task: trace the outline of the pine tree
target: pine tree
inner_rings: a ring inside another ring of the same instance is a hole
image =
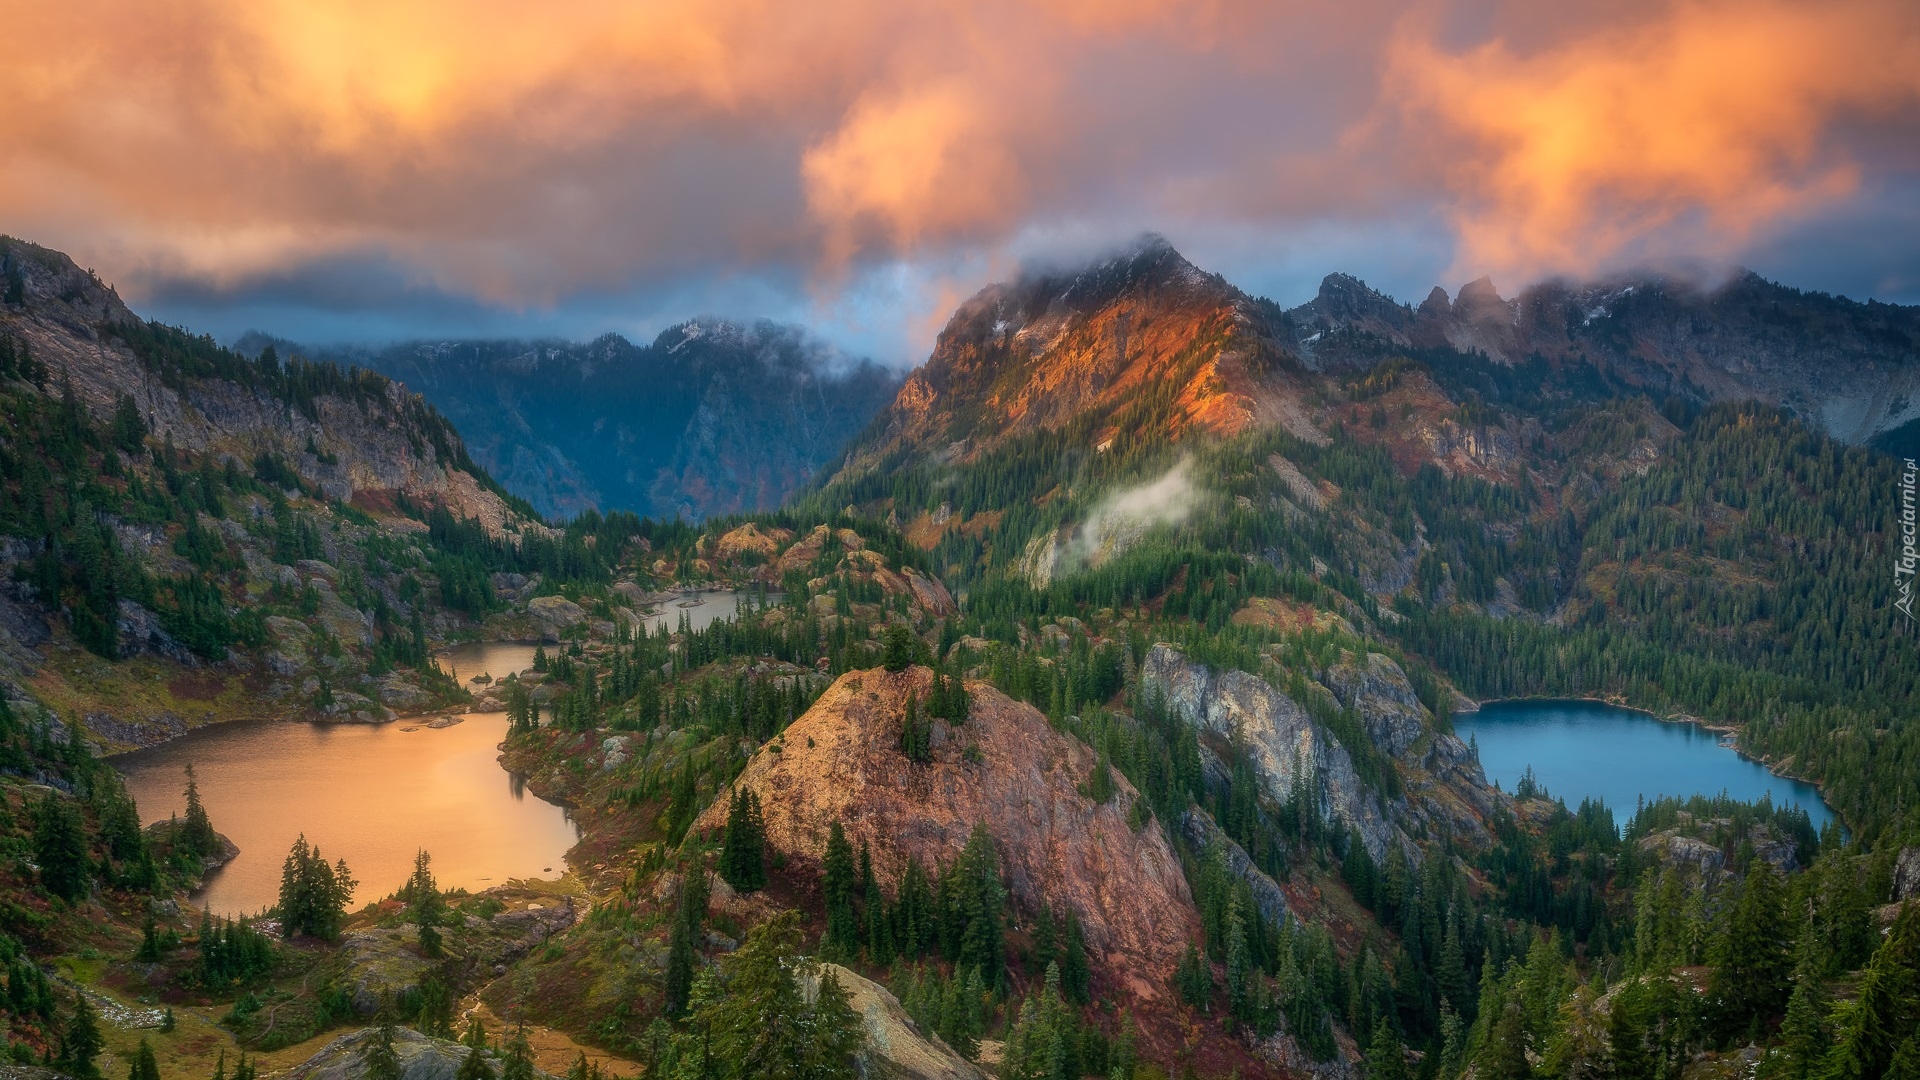
[[[1078,1005],[1090,1004],[1091,998],[1091,976],[1083,928],[1075,910],[1069,906],[1066,915],[1064,933],[1065,943],[1061,960],[1062,991],[1067,1000]]]
[[[142,1037],[129,1068],[128,1080],[161,1080],[157,1059],[148,1040]]]
[[[856,883],[854,853],[840,822],[836,819],[831,825],[823,862],[822,886],[826,912],[826,931],[823,945],[827,954],[834,959],[849,959],[858,953],[860,934],[853,901],[854,888]]]
[[[432,958],[443,956],[442,936],[439,928],[444,921],[446,905],[430,870],[430,855],[424,848],[417,851],[413,872],[405,889],[409,913],[418,930],[418,938],[423,955]]]
[[[60,1066],[75,1077],[90,1080],[99,1076],[96,1060],[106,1043],[99,1029],[94,1012],[84,993],[76,994],[74,1010],[65,1027],[61,1042]]]
[[[1820,1072],[1822,1080],[1888,1080],[1891,1068],[1907,1034],[1920,1030],[1920,903],[1904,903],[1889,932],[1870,959],[1861,979],[1856,1003],[1838,1016],[1835,1043]]]
[[[949,886],[945,918],[948,931],[941,936],[950,943],[952,961],[977,969],[985,983],[997,986],[1004,973],[1003,911],[1006,893],[1001,881],[997,851],[983,823],[976,823],[969,840],[943,880]]]
[[[864,1041],[864,1026],[830,971],[808,963],[797,953],[801,938],[799,913],[788,910],[751,929],[741,947],[723,960],[717,983],[705,979],[695,998],[707,995],[691,1017],[676,1053],[694,1067],[693,1074],[720,1080],[817,1077],[821,1080],[851,1080],[856,1075],[851,1057]],[[811,1003],[803,991],[802,979],[819,979]]]
[[[1721,1029],[1729,1031],[1745,1028],[1752,1017],[1772,1014],[1786,1002],[1793,963],[1790,947],[1793,937],[1776,872],[1764,859],[1755,859],[1745,878],[1740,896],[1728,919],[1726,934],[1720,943],[1709,993],[1720,1011]]]
[[[1190,942],[1176,973],[1177,986],[1182,1002],[1191,1007],[1204,1009],[1208,1006],[1212,992],[1212,979],[1210,970],[1195,944]]]
[[[484,1049],[474,1048],[468,1050],[455,1074],[455,1080],[497,1080],[496,1074]]]
[[[345,912],[358,883],[352,879],[344,860],[329,865],[317,847],[310,846],[301,833],[284,862],[278,909],[285,938],[302,934],[330,941],[336,939],[344,922]]]
[[[1532,1069],[1526,1057],[1527,1037],[1522,1009],[1517,1001],[1505,1005],[1489,1031],[1486,1043],[1478,1057],[1478,1077],[1482,1080],[1532,1080]]]
[[[395,1031],[391,1023],[383,1023],[375,1029],[363,1055],[362,1064],[364,1080],[403,1080],[404,1071],[395,1046]]]
[[[908,760],[922,765],[931,760],[931,744],[932,728],[930,719],[918,706],[914,691],[908,690],[902,723],[901,750]]]
[[[884,640],[883,665],[887,671],[896,673],[904,671],[913,663],[916,642],[911,631],[904,625],[895,624],[888,627]]]
[[[758,891],[766,885],[764,824],[757,795],[752,790],[737,788],[731,794],[728,818],[725,825],[720,856],[720,874],[735,891],[746,893]]]
[[[667,1016],[678,1019],[688,1007],[698,959],[697,945],[704,923],[707,900],[705,871],[696,866],[688,870],[681,883],[670,939],[668,963],[664,991],[664,1011]]]
[[[1365,1080],[1409,1080],[1404,1050],[1386,1019],[1382,1017],[1375,1022],[1371,1041],[1366,1052],[1365,1071]]]
[[[517,1026],[506,1044],[505,1053],[499,1080],[535,1080],[536,1073],[531,1045],[524,1024]]]
[[[79,813],[69,800],[49,791],[41,801],[35,816],[34,851],[42,883],[50,893],[72,903],[85,898],[90,892],[92,863]]]

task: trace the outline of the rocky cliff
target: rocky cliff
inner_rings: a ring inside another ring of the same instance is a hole
[[[1222,743],[1244,745],[1253,762],[1265,795],[1278,804],[1305,792],[1323,819],[1357,832],[1376,861],[1397,848],[1417,863],[1422,855],[1416,840],[1441,827],[1464,839],[1485,835],[1483,821],[1496,799],[1471,751],[1450,732],[1437,729],[1398,665],[1385,655],[1371,654],[1357,664],[1337,664],[1320,674],[1329,692],[1365,726],[1365,738],[1390,760],[1400,793],[1386,792],[1379,781],[1368,782],[1355,767],[1355,753],[1301,704],[1266,679],[1238,670],[1220,670],[1192,661],[1174,647],[1162,644],[1152,647],[1140,671],[1145,686],[1164,697],[1167,707]],[[1208,834],[1208,824],[1188,822],[1189,835]]]
[[[956,859],[976,823],[984,823],[996,844],[1016,911],[1032,916],[1044,900],[1056,911],[1070,907],[1082,921],[1094,966],[1114,992],[1145,1007],[1166,1003],[1172,974],[1188,942],[1198,939],[1198,923],[1179,861],[1158,827],[1130,828],[1127,813],[1138,794],[1121,778],[1113,800],[1094,804],[1077,789],[1091,775],[1097,756],[1082,743],[1053,729],[1039,712],[983,684],[970,684],[972,717],[957,727],[936,721],[931,762],[914,764],[899,750],[902,720],[909,692],[926,701],[932,674],[922,667],[895,674],[879,669],[844,674],[775,744],[758,751],[737,781],[762,799],[770,845],[795,865],[818,866],[832,822],[839,820],[855,845],[868,844],[881,882],[895,882],[911,857],[930,869]],[[726,800],[719,800],[695,827],[715,830],[725,822]]]

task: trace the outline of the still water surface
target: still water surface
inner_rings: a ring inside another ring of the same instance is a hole
[[[463,684],[484,673],[497,680],[531,668],[537,644],[532,642],[479,642],[454,645],[437,654],[436,659],[442,669],[457,674]],[[703,630],[715,621],[734,618],[748,595],[731,590],[709,590],[695,593],[677,594],[655,607],[645,620],[648,631],[656,634],[661,626],[677,631],[682,614],[686,615],[694,630]],[[782,593],[768,593],[766,603],[779,604]]]
[[[212,876],[198,900],[216,914],[254,913],[276,902],[282,863],[295,838],[302,832],[330,859],[344,857],[360,884],[355,905],[385,896],[406,881],[417,848],[430,850],[436,877],[443,887],[485,888],[514,878],[555,876],[564,871],[563,856],[580,835],[562,808],[529,794],[496,760],[505,729],[504,714],[470,714],[458,725],[432,730],[413,720],[379,725],[244,721],[203,728],[161,746],[114,757],[147,823],[184,811],[184,766],[193,763],[203,801],[215,826],[239,846],[242,854]]]
[[[1459,738],[1476,740],[1487,777],[1511,793],[1529,765],[1542,786],[1574,808],[1587,796],[1604,800],[1624,828],[1641,797],[1649,801],[1659,796],[1716,795],[1723,791],[1740,800],[1756,801],[1769,794],[1775,804],[1803,806],[1817,830],[1835,817],[1813,785],[1776,775],[1721,743],[1717,735],[1693,724],[1663,722],[1647,713],[1589,701],[1535,700],[1491,703],[1475,713],[1456,714],[1454,721]]]

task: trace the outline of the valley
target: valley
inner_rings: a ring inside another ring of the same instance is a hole
[[[482,1065],[528,1080],[542,1041],[541,1071],[673,1077],[757,1077],[762,1052],[815,1063],[793,1076],[1478,1080],[1895,1077],[1920,1023],[1920,660],[1890,598],[1897,462],[1864,445],[1906,421],[1862,388],[1920,365],[1913,312],[1798,293],[1746,276],[1713,294],[1665,281],[1539,286],[1508,302],[1480,281],[1412,309],[1339,274],[1294,310],[1248,295],[1151,237],[1115,255],[990,286],[958,307],[927,360],[864,415],[850,393],[834,437],[774,464],[696,452],[662,502],[563,501],[546,479],[484,467],[462,438],[523,354],[436,407],[399,381],[262,347],[248,356],[138,318],[64,256],[7,239],[23,297],[1,310],[0,522],[10,574],[0,595],[0,926],[12,1060],[87,1080],[157,1046],[165,1076],[211,1077],[247,1053],[271,1075],[362,1075],[371,1038],[401,1038],[410,1080]],[[1572,699],[1598,698],[1724,728],[1745,759],[1700,732]],[[700,488],[736,466],[758,481]]]

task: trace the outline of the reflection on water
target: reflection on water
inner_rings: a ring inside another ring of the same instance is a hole
[[[758,595],[728,590],[709,590],[684,594],[676,594],[655,609],[656,613],[647,618],[648,631],[657,633],[662,625],[673,631],[679,629],[681,616],[686,615],[694,631],[702,630],[717,620],[734,618],[743,604],[755,601]],[[766,605],[780,603],[782,594],[777,592],[764,593]]]
[[[184,765],[193,763],[203,800],[216,828],[238,844],[242,854],[211,877],[199,900],[217,914],[253,913],[276,902],[282,861],[301,832],[329,858],[344,858],[360,883],[356,904],[386,895],[405,883],[417,848],[430,850],[436,875],[443,887],[485,888],[516,877],[550,877],[564,869],[563,856],[580,835],[561,807],[526,795],[524,781],[503,771],[496,758],[506,725],[503,714],[473,714],[454,726],[433,730],[410,720],[384,725],[335,725],[269,721],[229,723],[201,729],[171,743],[113,758],[146,823],[184,811]]]
[[[1774,774],[1722,744],[1715,734],[1692,724],[1663,722],[1646,713],[1590,701],[1539,700],[1491,703],[1476,713],[1456,714],[1454,721],[1460,739],[1475,738],[1487,777],[1511,792],[1529,765],[1548,792],[1574,808],[1585,797],[1603,798],[1623,828],[1641,798],[1726,794],[1744,801],[1757,801],[1769,795],[1774,803],[1804,807],[1816,829],[1835,817],[1813,785]]]
[[[654,606],[644,618],[649,633],[657,633],[662,626],[677,631],[683,615],[695,630],[702,630],[718,620],[735,618],[743,605],[760,602],[770,605],[779,603],[783,594],[776,592],[757,594],[725,590],[708,590],[681,594],[670,594],[668,599]],[[496,680],[531,668],[538,644],[533,642],[471,642],[450,646],[437,654],[435,660],[442,670],[456,675],[463,684],[470,684],[473,678],[485,674]]]
[[[435,660],[442,670],[456,675],[463,684],[469,684],[473,677],[486,674],[496,680],[532,668],[537,643],[497,642],[455,644],[437,654]]]

